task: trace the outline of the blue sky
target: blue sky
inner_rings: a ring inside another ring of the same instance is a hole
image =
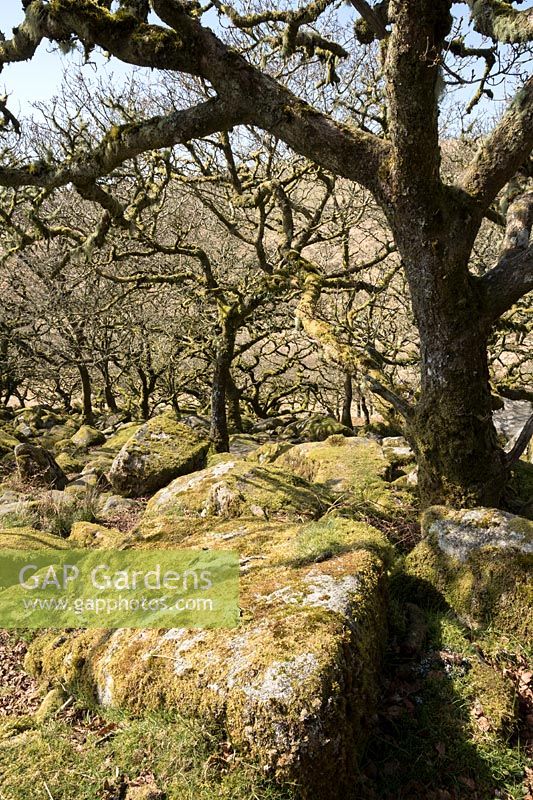
[[[31,61],[6,66],[0,76],[0,94],[5,92],[10,95],[9,107],[17,115],[29,115],[31,111],[30,104],[34,101],[46,101],[56,94],[60,86],[64,67],[71,63],[71,57],[65,57],[56,48],[55,52],[50,44],[44,41],[39,48],[35,57]],[[115,81],[121,81],[131,72],[133,68],[115,59],[108,60],[95,51],[91,57],[91,63],[83,67],[91,77],[97,68],[99,75],[114,76]],[[0,0],[0,30],[9,38],[12,27],[22,20],[21,0]],[[463,4],[456,4],[455,12],[468,18],[468,8]],[[520,8],[526,8],[533,5],[533,0],[527,0]],[[346,9],[345,13],[352,15],[352,10]],[[81,56],[75,56],[81,63]]]
[[[9,108],[15,113],[31,114],[30,104],[34,101],[46,101],[56,94],[60,86],[64,67],[73,62],[70,57],[65,57],[56,48],[55,52],[49,42],[42,42],[33,60],[6,66],[0,76],[0,92],[10,94]],[[8,39],[12,28],[22,20],[21,0],[0,0],[0,29]],[[112,73],[118,78],[131,72],[132,68],[115,59],[109,61],[96,52],[91,57],[92,62],[96,64],[100,75],[102,70],[108,74]],[[94,72],[94,66],[86,65],[87,71]]]

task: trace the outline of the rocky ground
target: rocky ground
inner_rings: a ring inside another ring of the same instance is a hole
[[[466,513],[434,508],[418,523],[415,463],[405,440],[368,433],[357,437],[330,418],[284,419],[232,437],[230,454],[212,455],[208,447],[206,420],[193,415],[177,421],[169,411],[144,424],[107,418],[93,428],[39,407],[4,422],[0,434],[4,479],[0,487],[0,539],[6,547],[234,548],[241,556],[241,627],[234,631],[121,631],[102,638],[100,630],[0,635],[0,797],[10,800],[26,797],[137,800],[184,798],[327,798],[473,800],[530,797],[532,752],[531,597],[532,526],[529,520],[533,482],[531,465],[522,464],[514,477],[509,506],[524,517],[484,509]]]

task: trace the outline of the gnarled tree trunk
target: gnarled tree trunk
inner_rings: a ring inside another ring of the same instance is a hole
[[[345,373],[343,390],[343,403],[341,417],[341,423],[349,428],[353,428],[353,423],[351,413],[351,409],[353,397],[353,389],[352,376],[350,372],[346,371]]]
[[[243,431],[243,424],[240,406],[240,394],[230,370],[227,388],[227,414],[229,426],[237,432],[242,433]]]
[[[229,438],[226,403],[232,361],[234,356],[235,338],[235,329],[227,317],[223,322],[222,330],[217,340],[213,371],[211,395],[211,420],[210,437],[217,453],[229,452]]]
[[[94,423],[94,414],[92,404],[92,384],[89,371],[86,365],[81,361],[78,365],[78,370],[80,375],[82,390],[83,418],[83,423],[91,425]]]

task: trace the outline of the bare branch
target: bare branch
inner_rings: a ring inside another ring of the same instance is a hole
[[[388,33],[384,23],[378,13],[364,0],[350,0],[351,5],[355,8],[367,24],[370,27],[376,38],[383,39],[387,37]]]
[[[490,319],[495,319],[508,309],[527,292],[533,289],[533,247],[529,243],[533,221],[533,192],[529,192],[515,200],[508,209],[506,230],[501,257],[497,265],[480,279],[480,283],[485,293],[487,313]]]
[[[188,109],[174,112],[166,116],[157,116],[133,125],[114,126],[95,149],[60,164],[33,163],[23,168],[0,168],[0,184],[12,187],[27,185],[50,187],[58,187],[71,182],[77,185],[88,185],[98,178],[108,174],[125,161],[149,150],[169,147],[211,134],[218,130],[226,129],[239,122],[238,115],[228,109],[225,103],[217,99],[212,99]]]
[[[526,449],[533,435],[533,413],[529,418],[510,451],[506,455],[506,462],[507,466],[511,466],[518,461],[520,457]]]
[[[300,321],[305,332],[323,347],[325,355],[333,361],[340,364],[349,371],[361,373],[373,391],[384,399],[407,419],[412,415],[413,410],[408,403],[391,389],[383,384],[381,377],[375,374],[376,365],[374,359],[369,359],[365,353],[358,353],[356,349],[344,343],[337,337],[331,324],[324,320],[317,319],[316,308],[321,294],[324,278],[317,266],[311,262],[304,260],[295,250],[287,255],[288,260],[293,260],[300,267],[303,291],[297,310],[297,316]]]
[[[526,9],[522,11],[515,10],[510,3],[499,0],[467,0],[475,30],[483,35],[503,43],[520,43],[533,41],[533,9]]]
[[[460,180],[460,186],[479,202],[483,211],[489,206],[499,192],[527,160],[533,148],[533,78],[532,76],[518,93],[501,121],[482,143],[475,157]]]

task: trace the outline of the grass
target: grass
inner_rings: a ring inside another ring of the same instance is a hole
[[[85,493],[67,500],[55,500],[51,494],[43,494],[39,504],[39,527],[48,532],[63,537],[68,537],[74,522],[94,522],[96,519],[98,503],[98,493],[89,487]]]
[[[98,494],[93,488],[87,488],[86,493],[59,500],[55,499],[52,493],[41,488],[38,493],[36,500],[29,508],[23,500],[19,502],[20,509],[2,517],[0,521],[0,527],[5,529],[23,527],[35,528],[64,538],[68,536],[74,523],[79,521],[92,522],[96,520],[98,504]]]
[[[127,787],[147,782],[163,791],[165,800],[276,800],[287,800],[293,796],[289,789],[277,788],[265,781],[258,769],[236,758],[220,731],[209,731],[199,723],[181,718],[177,715],[158,716],[150,715],[138,720],[111,714],[93,724],[88,713],[86,719],[73,722],[55,719],[4,740],[0,748],[0,797],[4,800],[47,800],[51,797],[55,800],[113,800],[124,797]]]
[[[367,747],[361,769],[361,800],[493,800],[520,800],[525,797],[524,776],[530,757],[520,737],[519,719],[512,719],[514,690],[511,681],[505,677],[502,659],[528,663],[523,647],[518,645],[513,653],[513,643],[493,630],[475,642],[450,611],[433,607],[426,610],[428,637],[424,651],[415,658],[405,657],[399,644],[406,631],[392,629],[389,653],[383,681],[383,694],[376,727]],[[507,724],[497,731],[502,719]],[[402,613],[396,610],[396,621]]]
[[[531,756],[531,743],[523,740],[520,720],[515,717],[509,666],[531,663],[532,654],[521,643],[493,628],[475,638],[462,626],[434,589],[402,574],[399,558],[390,583],[391,598],[389,651],[382,678],[380,705],[358,775],[354,776],[354,797],[365,800],[522,800],[525,795],[524,774]],[[74,717],[53,718],[39,725],[31,718],[0,723],[0,800],[72,800],[121,800],[127,796],[127,786],[153,781],[165,800],[296,800],[296,788],[275,786],[256,766],[232,751],[223,730],[208,729],[198,721],[184,719],[178,713],[133,718],[121,713],[79,709]],[[305,526],[304,533],[294,542],[293,564],[300,566],[328,559],[354,548],[353,522],[368,522],[387,535],[399,553],[407,553],[420,537],[416,501],[395,507],[381,506],[363,489],[348,501],[340,497],[329,513],[341,513],[342,521],[330,516]],[[65,537],[75,521],[94,521],[97,495],[91,491],[66,503],[54,501],[51,493],[40,493],[36,526]],[[423,651],[412,657],[401,650],[408,624],[405,602],[415,602],[424,609],[428,633]]]

